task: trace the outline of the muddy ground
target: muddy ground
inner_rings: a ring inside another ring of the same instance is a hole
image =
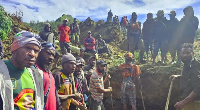
[[[170,85],[169,76],[175,74],[180,74],[181,70],[179,67],[167,66],[154,66],[156,67],[149,65],[142,65],[141,68],[142,71],[141,78],[142,91],[145,105],[146,110],[164,110],[167,97]],[[122,104],[120,100],[120,85],[122,81],[122,76],[120,72],[119,74],[119,69],[118,67],[114,67],[108,72],[110,73],[112,77],[111,81],[111,85],[113,88],[113,94],[112,92],[113,100],[114,110],[122,110]],[[179,97],[179,80],[177,79],[178,80],[174,80],[174,86],[173,86],[171,98],[169,106],[169,110],[175,110],[173,106],[176,102],[176,101],[180,100]],[[110,94],[105,94],[105,98],[104,102],[106,110],[112,110],[112,103],[111,99]],[[141,89],[137,88],[137,109],[139,110],[143,110],[142,101],[141,97],[140,90]]]

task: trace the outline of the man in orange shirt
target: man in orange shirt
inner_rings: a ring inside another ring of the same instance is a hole
[[[67,24],[68,20],[69,19],[64,19],[63,22],[63,24],[58,27],[58,31],[60,32],[60,40],[59,38],[60,46],[62,54],[66,54],[66,50],[67,48],[67,52],[70,53],[71,53],[69,42],[70,42],[69,39],[69,33],[71,32],[70,29]]]
[[[121,93],[121,99],[123,106],[123,110],[127,110],[127,105],[128,101],[132,108],[131,110],[136,110],[136,85],[139,81],[139,75],[141,74],[141,70],[140,70],[139,66],[132,64],[131,63],[134,58],[133,54],[130,52],[125,55],[125,63],[120,65],[121,73],[122,71],[123,80],[121,86],[121,90],[120,95]]]

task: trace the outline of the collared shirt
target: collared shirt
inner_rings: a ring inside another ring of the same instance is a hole
[[[187,97],[192,91],[198,94],[200,93],[200,70],[199,66],[200,68],[200,63],[198,62],[199,61],[193,60],[190,65],[186,66],[184,66],[181,74],[180,84],[180,88],[182,93],[181,99],[182,97],[183,99]],[[200,98],[199,94],[197,98],[195,98],[195,100],[199,100]]]
[[[103,99],[103,93],[99,93],[97,89],[100,88],[104,89],[103,76],[103,75],[96,70],[96,71],[93,72],[90,78],[90,82],[89,89],[91,93],[92,98],[97,101],[102,101]]]

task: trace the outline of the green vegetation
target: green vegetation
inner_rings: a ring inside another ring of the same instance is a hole
[[[198,29],[197,29],[195,38],[198,39],[200,39],[200,28]]]
[[[25,25],[29,27],[38,32],[41,32],[39,31],[43,30],[44,23],[48,23],[51,24],[52,30],[57,30],[57,28],[61,23],[62,25],[62,21],[67,18],[69,21],[68,20],[68,25],[72,24],[73,22],[73,17],[71,15],[67,15],[63,14],[62,17],[59,18],[55,21],[50,21],[42,22],[36,21],[38,22],[34,21],[30,21],[30,23],[24,23]]]
[[[0,38],[3,40],[5,40],[10,32],[11,32],[12,24],[12,20],[7,14],[2,6],[0,4]]]

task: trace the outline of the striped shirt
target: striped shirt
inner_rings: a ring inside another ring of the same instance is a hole
[[[96,70],[96,71],[93,72],[90,78],[90,82],[89,89],[91,93],[91,95],[94,100],[101,101],[103,100],[103,93],[98,93],[98,90],[96,89],[100,88],[104,89],[103,76],[103,75]]]

